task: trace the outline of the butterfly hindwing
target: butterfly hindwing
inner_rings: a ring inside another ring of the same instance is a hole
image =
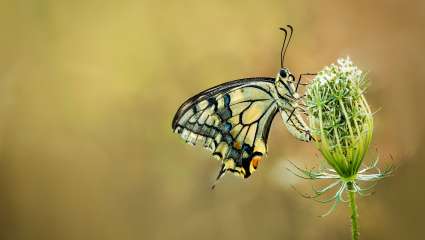
[[[173,129],[177,133],[188,143],[194,145],[198,143],[203,143],[204,147],[212,151],[214,156],[223,162],[223,166],[219,176],[228,171],[240,176],[247,178],[254,172],[267,150],[266,144],[271,123],[278,110],[277,104],[271,94],[271,91],[274,86],[274,79],[270,78],[250,78],[230,82],[208,89],[189,99],[180,107],[175,116],[173,122]]]

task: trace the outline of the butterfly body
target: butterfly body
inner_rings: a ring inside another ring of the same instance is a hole
[[[311,141],[311,136],[309,130],[302,117],[299,111],[300,108],[298,103],[299,95],[296,91],[296,87],[294,85],[295,79],[293,75],[291,74],[287,68],[282,68],[279,72],[276,77],[275,82],[276,91],[272,92],[275,99],[279,107],[279,110],[284,123],[288,130],[293,136],[302,141]]]
[[[291,134],[302,141],[310,141],[311,137],[302,117],[298,103],[300,99],[296,92],[295,79],[286,67],[282,67],[275,78],[263,77],[242,79],[229,82],[208,89],[186,100],[177,111],[172,122],[172,129],[177,133],[188,143],[194,145],[199,143],[212,152],[213,156],[222,162],[222,166],[218,175],[217,180],[228,171],[242,177],[247,178],[255,171],[267,152],[267,140],[271,124],[276,114],[280,112],[286,126]]]

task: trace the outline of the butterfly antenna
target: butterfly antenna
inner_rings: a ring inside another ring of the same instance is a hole
[[[283,66],[284,58],[286,54],[286,52],[290,43],[293,33],[293,27],[291,25],[287,25],[287,26],[290,30],[290,33],[288,41],[284,50],[282,54],[282,68]],[[285,37],[286,39],[286,36]]]
[[[280,57],[281,59],[281,66],[283,69],[284,53],[286,39],[288,34],[287,35],[287,30],[281,27],[280,30],[281,30],[285,33],[284,40],[282,45]]]

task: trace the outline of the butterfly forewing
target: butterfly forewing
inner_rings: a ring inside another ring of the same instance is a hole
[[[177,133],[188,143],[193,144],[201,143],[212,152],[215,157],[222,161],[223,166],[219,176],[227,171],[233,172],[234,174],[245,177],[249,177],[255,170],[266,152],[266,143],[271,123],[278,109],[277,105],[270,92],[274,87],[274,79],[270,78],[250,78],[229,82],[209,89],[189,99],[180,107],[175,116],[173,122],[173,129]]]

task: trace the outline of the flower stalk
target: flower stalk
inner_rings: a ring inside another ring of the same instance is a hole
[[[351,218],[352,226],[351,224],[352,230],[352,239],[354,240],[358,240],[359,238],[358,219],[358,214],[357,205],[355,200],[356,198],[355,191],[349,191],[349,200],[351,211]]]

